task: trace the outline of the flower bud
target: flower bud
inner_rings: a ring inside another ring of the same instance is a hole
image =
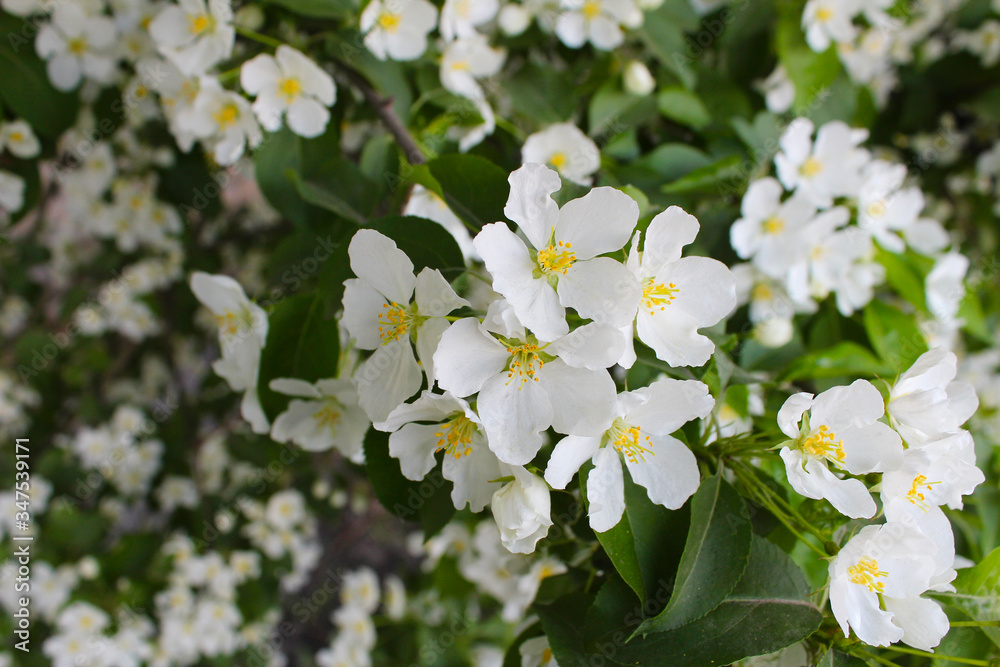
[[[630,93],[635,95],[644,96],[649,94],[655,89],[656,85],[655,80],[646,66],[641,61],[633,60],[626,64],[623,74],[624,86],[625,90]]]

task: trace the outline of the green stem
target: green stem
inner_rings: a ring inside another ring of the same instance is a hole
[[[1000,621],[954,621],[950,623],[951,627],[1000,627]]]
[[[759,479],[757,475],[747,470],[744,463],[737,467],[733,467],[733,470],[739,470],[743,473],[740,477],[745,483],[755,488],[762,495],[765,506],[780,519],[779,514],[774,512],[777,507],[781,507],[781,513],[787,517],[796,521],[798,525],[818,539],[824,547],[831,538],[824,534],[798,513],[794,508]],[[829,554],[824,551],[821,555],[826,558]],[[792,530],[795,535],[800,536],[798,531]],[[813,544],[806,542],[811,546]]]
[[[991,663],[987,661],[975,659],[959,657],[927,652],[919,650],[893,646],[890,650],[896,652],[909,654],[941,660],[945,660],[954,662],[982,667],[990,667]]]
[[[862,655],[869,660],[872,660],[887,667],[901,667],[896,663],[891,661],[880,657],[867,651],[859,650],[857,652]]]
[[[240,26],[235,26],[235,32],[244,37],[276,49],[277,48],[284,45],[284,43],[277,39]]]
[[[815,545],[796,529],[791,518],[787,516],[761,492],[763,486],[759,484],[755,476],[737,467],[732,467],[733,471],[754,497],[755,500],[765,507],[791,532],[802,542],[804,543],[821,558],[825,558],[829,555],[823,550]]]

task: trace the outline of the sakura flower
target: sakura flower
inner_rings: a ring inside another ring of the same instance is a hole
[[[365,33],[364,42],[366,47],[380,60],[410,61],[419,58],[427,48],[427,34],[434,28],[437,21],[437,10],[428,0],[371,0],[360,16],[360,29]]]
[[[692,380],[661,379],[642,389],[619,394],[614,415],[603,434],[595,436],[567,436],[556,445],[545,472],[545,479],[554,488],[563,489],[583,463],[592,458],[594,465],[587,482],[590,526],[597,532],[609,531],[620,521],[625,507],[622,459],[636,483],[646,488],[651,501],[671,509],[678,509],[699,487],[700,475],[695,457],[684,444],[670,435],[688,421],[710,415],[715,402],[704,383]]]
[[[806,40],[811,49],[817,52],[825,52],[832,42],[852,42],[855,35],[855,29],[853,25],[853,18],[860,10],[860,3],[856,0],[809,0],[805,7],[802,20],[803,27],[806,31]]]
[[[266,433],[270,426],[259,401],[257,385],[261,351],[265,343],[268,330],[267,314],[261,308],[249,300],[239,283],[227,276],[196,272],[191,275],[190,284],[193,294],[215,315],[219,328],[219,341],[223,357],[213,363],[213,370],[227,381],[233,390],[244,392],[241,408],[241,413],[256,433]]]
[[[267,130],[273,132],[281,128],[282,115],[287,115],[289,127],[298,135],[309,138],[322,134],[326,127],[330,116],[328,109],[335,101],[336,89],[332,77],[298,50],[284,45],[278,47],[274,57],[262,53],[242,65],[240,78],[243,89],[257,98],[252,108],[262,126]]]
[[[518,319],[542,341],[552,341],[568,333],[564,307],[573,307],[582,317],[623,327],[632,317],[641,292],[636,280],[619,261],[599,255],[620,249],[628,239],[638,220],[638,205],[628,195],[609,187],[596,188],[583,197],[570,201],[560,209],[550,196],[562,185],[557,173],[541,165],[528,163],[510,175],[511,190],[504,213],[519,226],[531,245],[527,245],[502,222],[486,225],[473,241],[493,278],[493,287],[509,301]]]
[[[240,158],[248,147],[256,147],[262,139],[262,132],[251,110],[250,104],[240,95],[223,89],[216,78],[202,77],[200,84],[200,89],[191,107],[182,111],[177,118],[178,127],[207,143],[212,151],[214,159],[221,165],[230,165]]]
[[[849,128],[845,123],[834,121],[823,125],[817,133],[815,143],[811,139],[814,127],[809,119],[799,118],[790,124],[779,140],[781,151],[774,157],[779,179],[786,189],[795,190],[807,196],[817,207],[824,208],[831,206],[834,197],[854,195],[861,185],[861,170],[869,159],[869,152],[858,147],[868,136],[867,130]]]
[[[892,387],[887,407],[891,423],[910,447],[919,447],[925,442],[939,435],[958,432],[960,428],[975,412],[979,404],[974,388],[969,383],[955,380],[957,373],[957,356],[952,352],[938,346],[921,355]]]
[[[844,546],[830,564],[830,599],[833,612],[846,636],[852,630],[861,641],[874,646],[884,646],[901,641],[922,650],[931,650],[949,630],[948,618],[937,603],[918,596],[928,589],[935,568],[934,557],[936,547],[933,541],[915,529],[895,522],[865,527]]]
[[[572,123],[557,123],[529,136],[522,147],[522,164],[535,163],[548,165],[558,171],[562,177],[580,185],[589,186],[593,175],[600,168],[600,153],[596,144]]]
[[[45,60],[49,79],[56,88],[66,91],[76,88],[84,76],[100,83],[109,83],[113,77],[115,69],[115,58],[109,53],[116,37],[116,30],[113,22],[105,16],[87,14],[79,5],[66,3],[58,5],[52,15],[51,23],[46,24],[39,30],[35,45],[36,52]]]
[[[442,36],[447,43],[454,40],[474,37],[478,35],[477,28],[489,22],[496,16],[500,4],[498,0],[446,0],[441,11],[439,29]]]
[[[235,30],[233,26],[233,13],[230,0],[178,0],[178,4],[165,7],[149,25],[149,30],[160,52],[167,58],[186,76],[196,76],[204,73],[213,66],[231,55],[235,38]]]
[[[40,144],[30,125],[25,120],[16,120],[0,124],[0,152],[7,150],[18,158],[29,159],[37,156],[40,151]]]
[[[499,462],[487,444],[480,420],[467,402],[448,393],[437,395],[426,391],[412,404],[403,404],[391,412],[386,421],[375,424],[376,429],[392,432],[389,438],[389,453],[400,461],[402,473],[408,480],[421,481],[436,464],[435,454],[439,451],[445,452],[441,475],[454,484],[451,496],[456,509],[463,509],[467,503],[473,512],[479,512],[489,503],[492,492],[489,482],[502,476]]]
[[[22,208],[24,199],[25,181],[19,176],[10,172],[0,170],[0,209],[8,213],[12,213],[16,212]]]
[[[756,267],[769,276],[776,278],[782,277],[791,266],[800,249],[802,229],[817,211],[810,199],[798,193],[782,203],[781,198],[784,191],[778,180],[769,177],[755,181],[749,186],[741,204],[742,217],[735,222],[730,229],[731,245],[742,259],[751,259]]]
[[[609,51],[618,47],[625,41],[622,27],[635,29],[643,24],[643,13],[632,0],[562,0],[561,5],[563,10],[556,22],[555,29],[556,34],[565,45],[575,49],[581,47],[588,41],[597,49]]]
[[[700,228],[698,220],[675,205],[654,217],[647,230],[642,252],[638,248],[638,233],[629,252],[627,267],[641,285],[641,299],[635,321],[635,329],[639,338],[653,349],[658,358],[673,366],[700,366],[708,360],[716,347],[710,339],[698,333],[698,329],[714,325],[736,307],[735,279],[727,267],[717,260],[701,257],[681,257],[681,248],[694,240]],[[631,346],[631,325],[628,325],[626,353],[619,363],[630,368],[635,359]]]
[[[858,222],[860,227],[873,235],[874,239],[885,249],[897,253],[905,250],[905,244],[897,233],[905,233],[915,224],[924,204],[923,194],[919,188],[913,187],[904,189],[901,187],[906,174],[906,166],[899,164],[891,164],[881,160],[875,160],[868,165],[863,173],[864,181],[858,193]]]
[[[778,413],[778,426],[791,439],[779,452],[784,461],[789,482],[797,492],[808,498],[828,500],[840,512],[852,518],[870,518],[875,514],[876,506],[867,488],[858,479],[843,479],[830,470],[845,471],[855,475],[897,469],[902,463],[903,448],[899,437],[890,427],[878,421],[884,414],[884,402],[877,389],[866,380],[857,380],[852,385],[834,387],[816,396],[808,393],[798,393],[788,398]]]
[[[283,378],[272,380],[269,386],[272,390],[282,394],[298,397],[290,402],[286,410],[276,417],[271,430],[271,438],[282,443],[291,440],[307,451],[323,451],[335,448],[347,457],[356,457],[361,450],[364,436],[370,423],[366,415],[358,406],[358,396],[354,385],[348,380],[326,379],[311,383],[296,379]]]
[[[813,308],[807,308],[793,302],[785,290],[783,282],[770,277],[749,263],[734,265],[731,270],[736,283],[737,300],[740,305],[749,304],[749,317],[751,322],[755,324],[755,338],[762,344],[769,347],[779,347],[789,342],[794,334],[793,317],[798,312],[809,312]]]
[[[794,102],[796,90],[783,65],[779,64],[767,78],[757,84],[757,89],[764,95],[766,108],[773,113],[780,114],[787,112]]]
[[[506,50],[491,47],[485,37],[481,35],[455,40],[446,46],[442,57],[440,75],[443,86],[452,93],[474,100],[484,99],[485,95],[477,80],[495,74],[500,71],[506,57]],[[472,0],[462,0],[468,2]]]
[[[517,321],[509,304],[496,302],[491,306],[486,328],[475,318],[465,318],[454,323],[442,336],[434,360],[439,386],[457,396],[466,397],[478,392],[477,407],[491,449],[501,461],[515,465],[527,465],[542,445],[541,432],[551,426],[558,432],[574,435],[599,435],[611,419],[615,394],[614,384],[606,369],[622,354],[622,340],[616,329],[593,322],[551,342],[541,342]]]
[[[375,351],[357,370],[354,377],[360,396],[359,404],[373,421],[384,421],[393,409],[419,390],[422,379],[421,370],[414,355],[414,347],[427,375],[429,385],[433,385],[435,378],[433,356],[441,335],[449,325],[444,316],[468,302],[457,295],[438,270],[425,268],[415,277],[413,264],[392,240],[373,230],[359,230],[352,239],[349,248],[351,267],[358,278],[345,281],[343,324],[360,349]]]
[[[492,501],[492,511],[504,546],[513,553],[532,553],[538,541],[544,537],[553,523],[550,517],[551,503],[548,486],[543,480],[520,466],[504,466],[504,471],[514,479],[495,492]]]

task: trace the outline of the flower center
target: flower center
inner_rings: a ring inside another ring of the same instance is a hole
[[[785,224],[783,220],[777,217],[773,216],[764,221],[763,226],[765,233],[772,235],[780,234],[785,229]]]
[[[561,151],[555,153],[550,157],[549,162],[555,169],[561,171],[567,162],[567,157],[565,153]]]
[[[327,399],[319,410],[313,414],[313,419],[315,420],[317,427],[321,429],[326,428],[335,434],[337,425],[341,422],[341,415],[338,404],[332,399]]]
[[[553,659],[553,653],[551,647],[546,647],[543,652],[541,658],[541,663],[542,667],[544,667],[549,662]]]
[[[880,593],[884,591],[885,583],[877,580],[888,576],[887,572],[879,570],[878,562],[874,559],[865,555],[855,565],[851,566],[847,569],[849,580],[853,583],[867,586],[870,591]]]
[[[571,249],[573,244],[560,241],[555,244],[549,246],[537,252],[537,259],[543,273],[550,274],[565,274],[576,260],[576,255]]]
[[[877,201],[870,204],[867,208],[867,212],[869,216],[875,218],[882,217],[886,212],[886,207],[884,203],[880,201]]]
[[[81,37],[77,37],[69,40],[67,44],[68,50],[75,55],[81,56],[87,52],[87,42],[85,38]]]
[[[442,425],[442,430],[434,434],[438,438],[436,451],[444,450],[449,455],[456,459],[469,455],[472,451],[472,438],[477,429],[477,425],[464,414],[460,413]]]
[[[773,297],[773,291],[768,285],[761,283],[754,286],[752,290],[752,301],[770,301]]]
[[[9,138],[11,142],[18,143],[24,139],[24,135],[20,132],[17,131],[10,133]]]
[[[802,444],[802,448],[810,457],[826,459],[838,465],[842,465],[845,458],[842,441],[837,439],[835,433],[824,424],[806,438]]]
[[[926,502],[925,492],[933,491],[933,486],[942,482],[936,481],[929,482],[927,477],[922,474],[917,474],[913,480],[910,488],[906,495],[907,500],[913,504],[927,511],[930,507]]]
[[[672,282],[666,284],[662,283],[656,283],[653,278],[647,278],[644,282],[643,286],[642,301],[644,307],[648,310],[650,315],[654,315],[657,308],[661,311],[665,310],[666,306],[671,304],[679,292],[679,288]]]
[[[589,21],[595,19],[601,13],[601,5],[600,0],[588,0],[583,4],[582,12],[585,18]]]
[[[391,33],[395,33],[398,29],[401,22],[401,18],[399,14],[383,11],[378,18],[378,22],[381,28]]]
[[[239,117],[239,110],[234,103],[230,103],[223,106],[213,113],[213,117],[221,131],[234,125]]]
[[[290,104],[300,95],[302,87],[300,82],[297,78],[289,78],[281,79],[278,85],[278,93],[285,98],[286,103]]]
[[[379,336],[383,345],[396,341],[408,331],[414,319],[413,314],[405,307],[395,302],[386,304],[378,318],[379,328]]]
[[[800,173],[805,177],[810,178],[820,173],[824,168],[823,163],[813,157],[809,157],[800,168]]]
[[[247,308],[239,313],[228,311],[221,315],[216,315],[216,321],[222,333],[234,336],[242,329],[248,329],[252,327],[253,322],[251,313]]]
[[[545,365],[540,355],[538,345],[527,343],[514,347],[508,347],[507,351],[511,355],[507,368],[508,384],[513,381],[520,380],[519,390],[528,380],[538,382],[536,372]]]
[[[632,463],[645,462],[645,455],[653,456],[652,445],[649,436],[642,436],[640,427],[625,422],[620,418],[616,418],[607,434],[612,445]]]
[[[827,7],[822,7],[817,11],[816,16],[817,21],[822,22],[826,22],[832,19],[834,14],[833,10]]]
[[[199,35],[211,29],[214,23],[212,17],[206,14],[201,14],[197,15],[188,15],[188,27],[190,32],[195,35]]]

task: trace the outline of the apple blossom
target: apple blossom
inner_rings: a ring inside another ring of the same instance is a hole
[[[273,132],[281,128],[282,115],[286,115],[289,127],[298,135],[308,138],[319,136],[326,128],[330,115],[328,109],[336,99],[336,88],[331,76],[298,50],[282,45],[277,50],[274,57],[267,54],[261,54],[243,64],[240,74],[241,85],[249,94],[257,96],[252,108],[262,126],[267,130]]]

